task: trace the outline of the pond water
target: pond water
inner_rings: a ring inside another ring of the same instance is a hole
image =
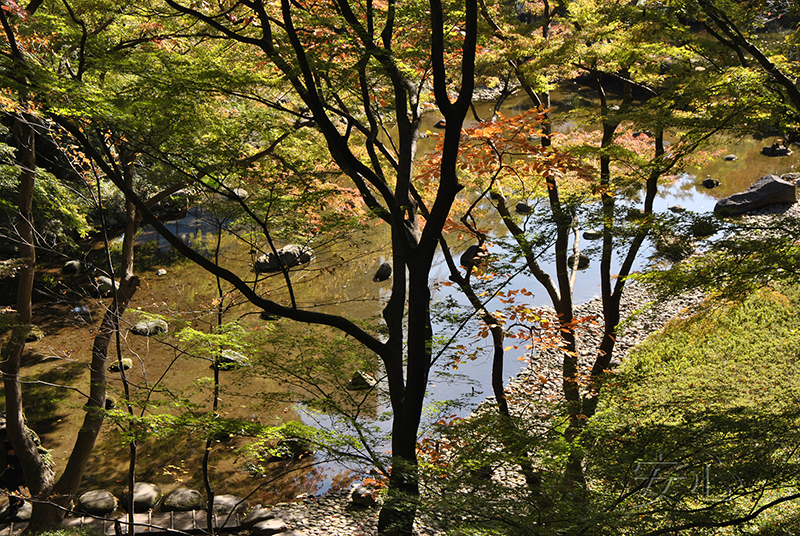
[[[390,239],[386,226],[381,225],[344,237],[337,238],[317,247],[315,261],[291,274],[299,305],[363,320],[375,319],[389,295],[390,281],[376,283],[371,280],[379,264],[390,257]],[[800,170],[800,151],[788,158],[761,157],[760,149],[774,140],[720,139],[717,144],[722,154],[737,154],[735,162],[717,158],[701,168],[686,170],[672,184],[661,188],[655,207],[658,212],[678,204],[697,213],[711,212],[717,199],[741,191],[766,173],[780,174]],[[86,387],[85,363],[89,360],[91,341],[105,302],[91,295],[91,280],[84,274],[70,281],[90,291],[80,302],[67,302],[49,307],[49,336],[30,346],[27,373],[39,372],[54,382],[70,378],[76,386]],[[126,332],[122,345],[135,360],[130,379],[137,386],[159,392],[149,403],[183,403],[207,405],[209,400],[209,385],[197,379],[208,378],[208,352],[184,352],[178,345],[168,346]],[[196,266],[180,263],[166,267],[167,275],[156,275],[157,264],[142,272],[142,286],[124,320],[131,326],[144,311],[167,315],[203,331],[215,324],[216,282]],[[198,436],[190,434],[181,440],[170,439],[145,445],[140,456],[140,479],[154,481],[166,489],[182,484],[201,488],[197,469],[203,448]],[[267,424],[296,418],[303,411],[289,402],[264,405],[253,399],[280,386],[273,381],[249,376],[244,370],[224,374],[223,412]],[[450,414],[464,415],[491,392],[489,351],[457,367],[460,379],[452,377],[453,367],[442,366],[431,378],[429,402],[464,399],[468,403]],[[62,469],[81,418],[81,395],[60,393],[58,405],[45,403],[55,397],[44,389],[40,395],[42,416],[38,430]],[[301,493],[320,493],[344,478],[338,474],[338,467],[314,468],[312,458],[291,466],[297,471],[268,485],[256,496],[263,503],[285,500]],[[85,487],[120,485],[125,473],[124,447],[110,424],[95,452]],[[221,441],[215,446],[214,481],[224,494],[253,485],[252,474],[242,470],[238,441]],[[192,213],[168,226],[200,247],[201,238],[213,241],[215,226],[208,223],[197,213]],[[223,237],[221,250],[224,266],[238,274],[252,273],[253,254],[229,237]],[[587,302],[599,294],[599,278],[595,264],[579,274],[575,290],[575,303]],[[440,257],[432,273],[435,300],[453,299],[468,312],[467,302],[451,287],[435,285],[448,279],[448,270]],[[254,279],[253,283],[264,292],[285,303],[286,297],[282,276]],[[546,295],[532,277],[521,274],[513,285],[534,291],[531,306],[547,306]],[[226,319],[243,318],[258,327],[257,312],[245,303],[236,302],[226,314]],[[526,365],[521,350],[507,353],[505,376],[513,376]],[[157,249],[167,250],[164,242],[150,229],[144,228],[138,239],[139,244],[155,244]],[[449,236],[456,258],[470,243]],[[709,191],[700,184],[708,176],[719,179],[720,186]],[[474,343],[470,328],[456,338],[457,342]],[[95,312],[93,316],[71,312],[77,306],[85,306]],[[377,416],[386,408],[377,401],[370,412]],[[640,257],[637,268],[646,266],[646,251]],[[552,266],[544,262],[544,268],[552,272]],[[386,430],[389,423],[377,421]],[[560,126],[565,131],[572,127],[567,124]],[[503,231],[495,225],[497,235]]]

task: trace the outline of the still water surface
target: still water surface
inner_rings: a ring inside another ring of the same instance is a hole
[[[371,279],[379,264],[390,257],[390,238],[384,224],[317,247],[315,261],[303,269],[291,272],[299,304],[360,320],[375,319],[389,295],[390,281],[375,284]],[[716,199],[741,191],[765,174],[800,171],[800,156],[770,158],[759,155],[761,147],[771,144],[774,139],[757,139],[719,140],[720,154],[736,154],[736,162],[717,158],[703,168],[687,170],[671,184],[662,188],[654,208],[661,212],[676,204],[698,213],[712,212]],[[156,266],[142,274],[143,286],[125,320],[132,324],[143,310],[175,316],[200,329],[207,329],[215,323],[212,306],[215,295],[215,282],[197,267],[185,266],[168,267],[167,276],[156,276]],[[131,378],[138,385],[178,393],[199,404],[208,403],[208,388],[197,383],[197,379],[209,376],[207,356],[191,356],[148,339],[127,334],[122,345],[136,359]],[[144,446],[140,455],[141,478],[158,482],[166,489],[184,484],[202,488],[196,469],[202,449],[199,439],[189,437],[184,442]],[[490,353],[486,351],[458,367],[459,380],[448,374],[454,372],[443,357],[438,370],[449,375],[432,374],[429,402],[464,399],[469,403],[451,412],[462,416],[490,393]],[[264,379],[255,380],[244,371],[224,374],[223,410],[227,415],[247,418],[267,424],[294,418],[303,410],[290,404],[267,407],[253,405],[253,395],[279,387]],[[79,364],[88,360],[95,319],[64,317],[65,326],[31,347],[43,355],[58,356],[60,369],[82,374]],[[336,466],[329,466],[327,472],[310,469],[276,482],[258,497],[263,502],[286,499],[301,493],[320,493],[338,479]],[[107,434],[96,450],[86,486],[112,485],[124,476],[124,448],[114,434]],[[254,480],[237,463],[236,443],[216,445],[213,470],[221,493],[249,487]],[[63,468],[80,412],[68,411],[66,406],[52,410],[55,416],[40,433],[54,451],[58,466]],[[230,238],[223,238],[222,263],[237,274],[252,273],[252,255]],[[435,300],[453,299],[465,312],[470,310],[465,300],[451,287],[436,285],[449,277],[443,258],[439,257],[432,273]],[[215,228],[193,213],[169,225],[175,233],[210,239]],[[579,274],[575,292],[575,303],[587,302],[599,294],[599,278],[595,264]],[[547,296],[532,277],[521,274],[513,285],[535,292],[531,306],[547,306]],[[525,365],[523,352],[510,350],[507,354],[505,376],[514,376]],[[262,290],[285,302],[280,275],[262,280]],[[228,314],[228,318],[255,318],[253,309],[238,303]],[[152,242],[167,247],[151,229],[144,229],[138,242]],[[470,243],[449,237],[456,259]],[[722,184],[713,190],[702,188],[701,181],[708,176],[717,178]],[[470,326],[455,342],[475,345]],[[637,269],[645,267],[647,252],[642,253]],[[76,326],[83,322],[83,335],[74,336]],[[375,416],[387,408],[380,403],[374,409]],[[77,396],[72,404],[79,410],[82,401]],[[501,237],[503,230],[495,225],[496,234]],[[436,330],[447,330],[446,326],[438,325]],[[40,365],[52,368],[49,361]],[[543,265],[552,274],[552,266]]]

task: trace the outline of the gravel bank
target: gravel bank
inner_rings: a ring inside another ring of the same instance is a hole
[[[285,536],[371,536],[377,533],[377,508],[361,508],[351,506],[348,492],[338,492],[315,498],[307,498],[295,503],[278,505],[273,508],[276,517],[284,521],[294,532],[281,533]],[[529,367],[509,382],[507,389],[509,397],[517,411],[525,413],[543,407],[538,403],[543,396],[550,400],[557,400],[560,395],[561,363],[556,351],[545,351],[533,359]],[[678,298],[655,308],[646,308],[625,323],[623,332],[617,343],[617,356],[624,357],[628,350],[642,341],[673,318],[683,315],[694,305],[702,301],[702,295],[697,293]],[[622,302],[622,318],[628,317],[634,312],[640,310],[652,301],[652,297],[642,284],[630,283],[625,289]],[[593,350],[599,342],[600,325],[589,329],[579,329],[578,337],[581,342],[581,365],[588,370],[593,356]],[[580,306],[576,310],[580,316],[595,315],[600,316],[602,303],[597,299]],[[435,532],[420,526],[416,532],[421,536],[433,536]],[[482,406],[487,407],[493,402],[489,399]]]

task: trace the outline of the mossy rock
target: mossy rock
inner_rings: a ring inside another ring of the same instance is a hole
[[[45,335],[44,331],[38,326],[32,325],[29,330],[26,336],[26,342],[34,342],[42,339]]]
[[[357,370],[353,375],[346,388],[348,390],[354,391],[367,390],[376,386],[378,382],[373,376],[363,371]]]
[[[167,322],[161,319],[155,319],[151,320],[143,320],[134,325],[130,332],[138,335],[147,336],[153,336],[165,333],[168,331],[168,326]]]
[[[176,512],[198,510],[204,509],[205,501],[202,495],[197,491],[189,488],[181,487],[172,491],[165,496],[161,505],[161,511],[166,512]]]

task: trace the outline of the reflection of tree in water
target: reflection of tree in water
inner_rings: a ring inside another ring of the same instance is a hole
[[[285,476],[278,478],[269,485],[258,490],[250,502],[259,502],[263,504],[275,504],[295,500],[298,496],[311,495],[318,495],[324,489],[329,478],[331,483],[327,489],[334,491],[347,488],[357,479],[357,475],[350,471],[345,471],[329,474],[330,470],[318,465],[314,465],[312,457],[304,460],[288,462],[281,462],[270,464],[282,466],[274,469],[278,472],[285,472]],[[258,480],[254,480],[253,484],[258,484]]]

